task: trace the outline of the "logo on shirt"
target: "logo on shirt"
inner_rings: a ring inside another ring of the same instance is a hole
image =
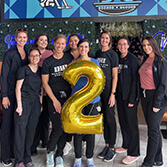
[[[123,66],[123,64],[119,64],[118,73],[121,73]]]
[[[62,98],[66,98],[67,96],[65,92],[66,91],[59,91],[61,99]]]
[[[67,64],[63,65],[54,67],[54,73],[51,74],[54,75],[56,77],[61,75],[61,74],[67,66]]]
[[[99,62],[99,63],[103,63],[103,65],[106,61],[106,58],[97,58]]]
[[[97,58],[98,62],[99,60],[100,66],[101,68],[105,68],[109,66],[108,65],[106,61],[106,58]]]

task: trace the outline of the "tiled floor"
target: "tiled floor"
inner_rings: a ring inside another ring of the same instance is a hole
[[[140,159],[136,162],[130,165],[125,165],[121,163],[121,161],[126,155],[126,153],[121,154],[117,154],[116,158],[111,162],[107,163],[108,162],[103,162],[102,160],[97,158],[98,153],[102,150],[104,146],[104,142],[103,135],[96,135],[96,139],[94,159],[96,167],[126,167],[124,166],[131,167],[140,167],[140,165],[141,165],[146,151],[147,133],[146,125],[144,124],[143,117],[141,114],[139,117],[139,121],[140,139],[140,148],[141,154]],[[45,167],[46,154],[46,150],[44,150],[38,149],[38,155],[34,157],[32,157],[33,159],[33,161],[36,167]],[[67,167],[71,167],[73,166],[74,158],[74,153],[73,148],[68,155],[64,157],[64,166]],[[163,137],[163,151],[164,167],[167,167],[167,139],[164,139]],[[121,135],[119,125],[117,127],[117,138],[116,147],[122,146],[121,145],[122,138]],[[82,167],[86,167],[86,159],[84,155],[82,158]],[[162,126],[162,128],[166,128],[166,126]],[[1,165],[0,163],[0,167],[3,167],[2,163]]]
[[[140,142],[141,154],[140,159],[136,162],[130,165],[125,165],[121,163],[121,161],[126,155],[126,153],[121,154],[117,154],[116,158],[111,162],[108,163],[101,160],[102,159],[97,158],[98,153],[103,149],[104,145],[103,135],[96,135],[96,139],[94,159],[96,167],[123,167],[127,166],[132,167],[140,167],[141,164],[145,154],[146,146],[147,134],[146,129],[146,125],[139,125],[140,133]],[[33,161],[36,166],[37,167],[45,167],[45,151],[43,150],[38,150],[38,154],[39,153],[36,157],[33,157]],[[74,153],[73,148],[67,156],[64,156],[64,166],[67,167],[71,167],[73,166],[74,158]],[[164,139],[163,137],[163,149],[164,167],[167,167],[167,139]],[[119,127],[118,126],[117,135],[117,140],[116,147],[122,146],[121,145],[121,143],[122,139]],[[84,155],[82,158],[82,167],[86,167],[86,159]]]

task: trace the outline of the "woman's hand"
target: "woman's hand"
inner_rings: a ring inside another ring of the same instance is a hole
[[[8,97],[3,97],[2,102],[3,107],[6,109],[8,109],[10,105],[10,101]]]
[[[22,107],[23,106],[18,106],[16,110],[16,111],[19,115],[20,117],[22,114],[22,110],[23,112]]]
[[[113,94],[111,94],[109,100],[108,105],[109,103],[109,107],[113,107],[115,104],[115,95]]]
[[[56,112],[60,113],[61,111],[61,104],[58,100],[54,100],[53,103],[54,109],[55,107]]]
[[[159,112],[160,109],[158,108],[153,107],[153,112],[157,112],[155,113]]]

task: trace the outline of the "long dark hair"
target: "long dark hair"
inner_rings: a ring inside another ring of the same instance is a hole
[[[35,41],[33,45],[31,46],[34,47],[38,47],[37,43],[40,37],[42,36],[46,36],[47,37],[48,45],[47,44],[46,49],[49,49],[49,38],[45,33],[41,33],[39,34],[35,37]]]
[[[159,47],[157,41],[156,42],[155,38],[151,37],[147,37],[143,39],[142,42],[145,40],[149,40],[148,41],[152,48],[154,53],[155,53],[155,55],[159,56],[163,58],[163,57],[159,49]],[[145,57],[149,57],[148,56],[144,51],[142,46],[142,50]]]

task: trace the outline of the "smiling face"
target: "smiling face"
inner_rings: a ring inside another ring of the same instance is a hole
[[[109,47],[110,45],[111,39],[110,41],[110,36],[108,34],[104,33],[103,33],[100,38],[100,43],[102,47]]]
[[[127,40],[125,39],[120,39],[118,42],[118,43],[117,47],[121,54],[121,55],[126,56],[128,52],[129,45]]]
[[[72,50],[76,50],[77,49],[77,45],[79,41],[79,38],[76,36],[71,36],[69,40],[69,46]]]
[[[81,43],[78,47],[78,49],[80,56],[88,56],[88,53],[90,49],[89,44],[88,42],[85,42]]]
[[[37,44],[38,48],[41,49],[45,49],[46,48],[48,44],[48,40],[47,36],[43,35],[41,36],[40,36],[36,44]]]
[[[28,56],[30,64],[37,65],[39,63],[40,59],[40,54],[38,50],[32,50],[29,54],[29,56]]]
[[[64,50],[66,46],[66,40],[63,38],[58,38],[54,43],[55,49],[55,53],[59,53],[57,54],[62,53],[63,53]]]
[[[21,47],[25,47],[24,46],[26,43],[28,39],[27,34],[28,33],[23,32],[19,32],[15,38],[16,43],[17,41],[17,46]]]
[[[147,39],[143,40],[143,43],[142,44],[144,52],[149,55],[154,54],[153,48],[152,47]]]

